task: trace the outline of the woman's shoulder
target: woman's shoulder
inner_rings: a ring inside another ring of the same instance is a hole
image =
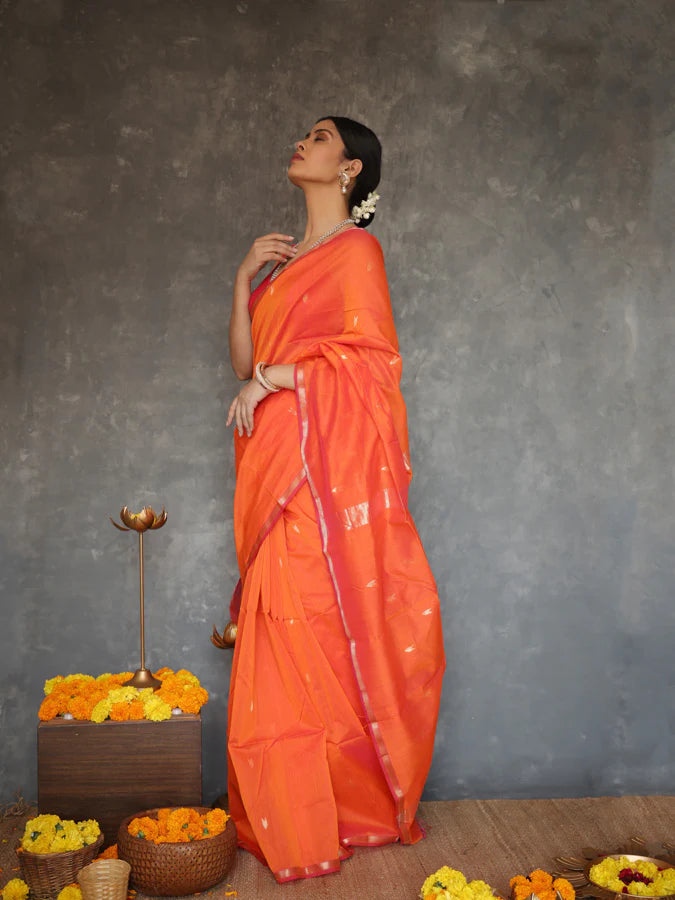
[[[346,239],[345,244],[349,246],[351,252],[357,253],[361,255],[367,255],[374,256],[379,259],[383,259],[383,251],[379,240],[371,233],[364,228],[355,227],[344,233]]]

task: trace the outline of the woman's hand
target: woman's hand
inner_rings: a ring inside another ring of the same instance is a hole
[[[296,254],[296,249],[290,246],[288,242],[294,240],[292,236],[276,233],[269,233],[256,239],[241,264],[237,274],[237,278],[244,278],[249,282],[255,277],[265,264],[271,261],[281,261],[285,262]]]
[[[246,429],[247,436],[251,436],[254,426],[254,411],[257,406],[269,393],[255,378],[245,385],[235,398],[230,406],[226,423],[226,428],[234,421],[241,437]]]

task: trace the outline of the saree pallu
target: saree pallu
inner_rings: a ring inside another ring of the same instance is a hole
[[[407,505],[410,477],[406,414],[399,386],[401,365],[380,245],[374,237],[360,229],[347,231],[292,263],[271,283],[268,275],[251,297],[254,360],[295,365],[295,390],[271,394],[257,407],[252,437],[236,435],[235,538],[241,577],[231,603],[231,618],[238,623],[228,706],[228,791],[241,845],[267,863],[279,882],[336,871],[353,846],[418,841],[423,835],[415,815],[431,760],[445,662],[437,590]]]

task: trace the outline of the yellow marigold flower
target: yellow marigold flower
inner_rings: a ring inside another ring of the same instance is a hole
[[[182,669],[176,672],[176,677],[185,682],[198,688],[200,685],[199,679],[193,674],[185,669]]]
[[[108,698],[113,704],[125,702],[129,702],[139,697],[139,690],[133,686],[123,686],[109,691]]]
[[[659,872],[654,881],[654,885],[657,886],[659,895],[671,894],[675,894],[675,869],[669,868]]]
[[[591,881],[616,893],[626,893],[633,896],[663,896],[675,892],[675,869],[665,869],[659,873],[657,864],[639,860],[631,861],[624,855],[618,859],[606,858],[592,867],[589,873]],[[636,880],[628,883],[618,877],[623,869],[629,869],[648,878],[653,879],[651,883],[644,883]]]
[[[29,888],[26,882],[19,878],[14,878],[7,882],[7,883],[2,890],[2,900],[26,900],[29,893]]]
[[[101,830],[98,822],[92,818],[87,820],[83,820],[77,823],[77,826],[83,838],[85,845],[93,844],[101,834]]]
[[[109,717],[112,706],[109,700],[105,699],[98,702],[93,708],[91,716],[91,720],[98,723],[102,722]]]
[[[166,720],[171,718],[171,707],[159,697],[151,696],[144,703],[145,717],[152,721],[159,721]]]
[[[478,879],[471,881],[468,885],[469,889],[471,890],[475,898],[488,897],[494,896],[493,895],[492,889],[485,881]]]
[[[426,879],[422,887],[421,894],[425,896],[430,893],[438,895],[441,891],[448,891],[452,894],[458,894],[466,885],[466,878],[462,873],[447,866],[443,866]]]
[[[78,884],[72,884],[63,888],[57,896],[57,900],[82,900],[82,895],[81,890]]]
[[[44,688],[44,693],[47,697],[53,690],[55,686],[64,680],[62,676],[56,676],[52,678],[45,681]]]

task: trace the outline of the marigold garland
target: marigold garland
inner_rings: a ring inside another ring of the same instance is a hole
[[[225,811],[219,808],[211,810],[205,815],[192,808],[162,808],[157,811],[157,819],[145,816],[132,819],[128,826],[129,833],[133,836],[157,843],[174,843],[195,841],[212,837],[224,831],[229,817]]]
[[[425,900],[494,900],[493,889],[485,882],[481,880],[467,881],[465,876],[459,871],[444,865],[426,879],[420,891],[420,899]]]
[[[663,896],[675,893],[675,869],[671,868],[660,869],[656,864],[645,860],[630,860],[625,855],[617,859],[611,857],[607,857],[599,863],[591,867],[589,874],[590,879],[593,883],[617,893],[622,893],[635,896]]]
[[[559,892],[564,900],[575,900],[576,893],[571,883],[563,878],[555,878],[549,873],[538,868],[530,873],[529,877],[518,875],[509,880],[513,900],[526,900],[533,892],[541,900],[556,900],[556,892]]]
[[[57,815],[43,814],[31,819],[26,823],[21,845],[23,850],[39,854],[69,851],[80,849],[95,842],[101,833],[98,823],[93,819],[76,822],[72,820],[63,820]]]
[[[132,677],[132,672],[106,673],[96,677],[79,673],[66,676],[57,676],[46,681],[44,687],[45,697],[39,709],[39,720],[46,721],[67,714],[78,720],[87,720],[100,723],[108,719],[115,721],[142,720],[161,721],[169,719],[174,708],[184,713],[197,714],[208,699],[208,694],[195,675],[184,669],[176,671],[165,666],[154,674],[163,682],[160,688],[153,692],[151,688],[139,689],[123,684]]]

